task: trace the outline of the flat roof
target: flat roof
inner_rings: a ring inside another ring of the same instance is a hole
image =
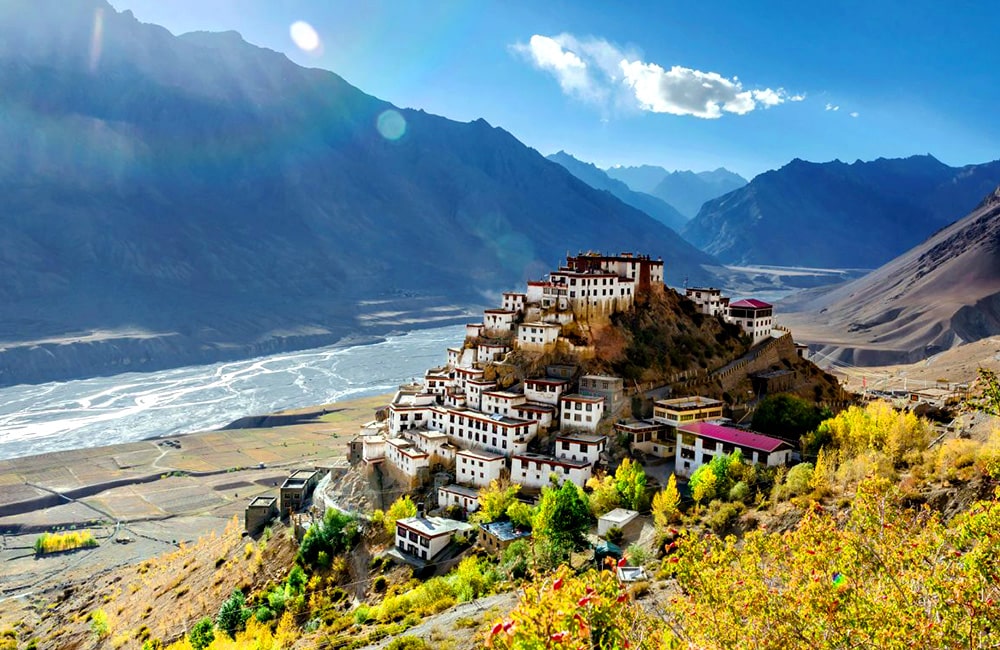
[[[463,496],[475,498],[478,498],[479,494],[479,490],[455,484],[450,484],[441,487],[438,489],[457,494]]]
[[[756,433],[708,422],[697,422],[678,426],[679,431],[714,440],[760,451],[772,452],[784,445],[790,447],[790,444],[782,440]]]
[[[273,496],[258,496],[250,500],[249,507],[269,507],[274,504],[277,500],[277,498]]]
[[[550,385],[564,385],[569,383],[569,380],[565,379],[553,378],[530,378],[523,381],[526,383],[534,383]]]
[[[581,377],[581,379],[588,379],[608,381],[616,381],[623,382],[622,378],[615,376],[597,375],[593,374],[589,374]]]
[[[472,530],[474,527],[470,524],[450,519],[439,517],[416,516],[397,520],[397,525],[413,531],[426,537],[434,538],[458,532]]]
[[[664,400],[657,400],[654,405],[669,408],[676,410],[693,410],[718,406],[725,404],[720,400],[699,396],[684,396],[686,397],[675,398]]]
[[[508,310],[500,308],[496,309],[488,309],[484,310],[484,314],[507,315],[514,315],[518,313],[512,310]]]
[[[600,396],[589,396],[576,393],[562,395],[560,399],[566,401],[588,402],[592,403],[603,402],[604,398]]]
[[[571,432],[564,434],[560,434],[556,436],[556,440],[566,440],[591,444],[597,444],[601,442],[606,441],[607,437],[603,435],[584,433]]]
[[[501,460],[505,458],[503,455],[474,449],[464,449],[456,454],[463,457],[464,456],[480,460],[489,461]]]
[[[556,410],[555,406],[547,404],[543,404],[528,402],[523,404],[515,405],[512,408],[519,411],[525,411],[545,413],[554,413]]]
[[[495,537],[500,541],[505,542],[531,536],[531,529],[525,528],[515,527],[513,523],[509,521],[501,521],[481,525],[480,527],[489,534]]]
[[[524,461],[539,462],[554,465],[566,466],[576,468],[590,467],[590,463],[584,460],[575,460],[528,452],[520,454],[516,454],[511,457],[514,459],[519,459]]]
[[[613,425],[616,429],[633,431],[637,431],[649,429],[665,429],[667,425],[663,423],[655,422],[647,420],[636,420],[634,419],[623,422],[617,422]]]
[[[600,519],[616,523],[626,524],[639,516],[638,511],[620,508],[616,508],[606,513],[600,517]]]
[[[318,474],[318,470],[301,469],[297,470],[294,470],[290,476],[290,478],[300,478],[307,479],[311,478],[315,475]]]

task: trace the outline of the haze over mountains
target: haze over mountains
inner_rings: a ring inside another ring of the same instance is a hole
[[[798,340],[807,341],[823,355],[857,365],[877,365],[914,362],[951,347],[1000,334],[1000,190],[999,186],[966,217],[941,230],[919,245],[864,277],[829,291],[816,291],[781,306],[785,309],[793,308],[801,313],[781,315],[781,321],[792,326]]]
[[[758,175],[747,186],[706,203],[697,216],[685,226],[683,233],[688,240],[728,264],[762,264],[835,268],[875,268],[919,243],[935,231],[968,213],[978,202],[1000,182],[1000,161],[955,168],[926,155],[900,159],[885,159],[849,164],[841,162],[813,163],[796,159],[780,169]]]
[[[670,204],[689,219],[695,217],[704,203],[746,185],[747,181],[741,176],[724,168],[719,168],[713,171],[696,172],[684,170],[670,172],[659,166],[642,165],[637,167],[611,167],[606,172],[608,176],[626,183],[633,190],[648,193]]]
[[[0,4],[0,297],[1,384],[199,361],[324,342],[375,321],[387,327],[459,312],[447,306],[482,302],[483,294],[512,287],[547,270],[567,253],[600,245],[610,251],[641,250],[665,257],[668,282],[710,282],[712,260],[652,217],[587,184],[486,121],[460,123],[414,110],[398,109],[355,88],[332,72],[298,67],[281,54],[249,45],[236,33],[172,35],[98,0],[18,0]],[[93,40],[97,20],[102,21],[103,37]]]
[[[579,160],[564,151],[560,151],[547,157],[551,161],[558,163],[579,179],[596,189],[608,191],[625,203],[634,207],[653,217],[676,231],[680,231],[689,219],[668,203],[650,194],[631,190],[626,184],[609,176],[606,172],[591,164]]]

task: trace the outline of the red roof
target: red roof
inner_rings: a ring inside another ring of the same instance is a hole
[[[750,308],[757,309],[772,308],[772,305],[766,302],[755,299],[744,299],[728,305],[732,308]]]
[[[679,431],[718,441],[769,453],[774,451],[784,445],[791,446],[785,441],[760,434],[733,428],[708,422],[696,422],[678,427]]]

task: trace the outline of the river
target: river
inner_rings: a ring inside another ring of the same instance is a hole
[[[264,414],[283,409],[304,407],[389,392],[400,384],[422,376],[427,368],[446,363],[446,347],[462,344],[465,326],[458,325],[389,336],[379,343],[351,346],[333,346],[224,363],[184,367],[149,373],[131,373],[63,382],[0,388],[0,459],[139,440],[155,436],[174,435],[221,427],[243,416]]]

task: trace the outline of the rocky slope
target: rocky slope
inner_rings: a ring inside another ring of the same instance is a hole
[[[968,213],[1000,180],[1000,161],[957,168],[949,167],[928,155],[848,164],[837,161],[816,164],[796,159],[780,169],[757,176],[748,186],[706,203],[697,216],[686,225],[683,234],[690,241],[728,263],[837,268],[875,268],[909,249],[948,223]]]
[[[921,244],[866,276],[819,295],[804,295],[782,306],[800,312],[781,317],[782,321],[792,325],[797,338],[809,343],[824,355],[858,365],[882,365],[892,363],[912,363],[948,348],[1000,334],[1000,188],[997,188],[968,216],[941,230]]]
[[[178,342],[183,351],[154,352],[151,368],[215,358],[219,349],[240,356],[281,337],[292,347],[301,331],[330,340],[366,328],[358,313],[378,301],[415,300],[426,314],[443,305],[481,303],[483,294],[512,287],[549,269],[570,249],[642,250],[665,257],[669,282],[709,281],[712,259],[645,214],[587,185],[486,121],[459,123],[419,111],[398,109],[357,89],[332,72],[298,67],[281,54],[249,45],[234,33],[173,35],[163,28],[138,22],[129,12],[118,13],[103,0],[16,0],[0,5],[0,285],[0,338],[9,369],[19,365],[11,351],[51,339],[102,346],[130,331]],[[51,377],[114,371],[109,364],[62,363],[51,360]],[[92,46],[95,22],[102,22],[100,47]]]

